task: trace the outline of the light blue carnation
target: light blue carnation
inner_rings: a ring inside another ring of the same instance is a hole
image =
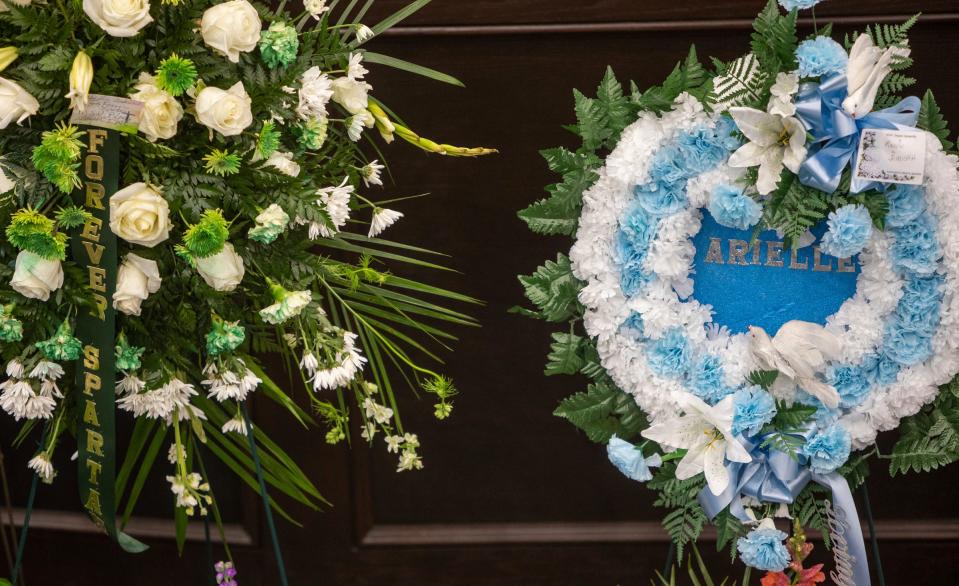
[[[884,354],[871,354],[864,358],[861,366],[863,371],[871,384],[883,386],[889,385],[897,379],[901,366]]]
[[[762,216],[762,206],[752,198],[744,195],[742,189],[728,185],[719,185],[714,190],[711,196],[708,208],[709,212],[718,223],[729,228],[744,230],[754,226]]]
[[[929,275],[935,272],[938,262],[942,255],[942,250],[939,244],[934,220],[925,213],[894,231],[895,239],[890,251],[890,257],[895,267],[903,271],[924,275]]]
[[[685,166],[684,158],[678,147],[674,146],[670,146],[659,149],[654,155],[650,165],[648,185],[656,185],[661,186],[682,183],[692,176]]]
[[[913,311],[938,311],[943,294],[943,285],[944,279],[940,274],[926,277],[913,276],[905,280],[903,287],[903,294],[899,302],[899,307],[906,307]]]
[[[659,466],[663,463],[658,453],[645,458],[641,450],[634,445],[613,435],[607,445],[608,458],[616,468],[628,478],[641,482],[652,480],[652,474],[649,468]]]
[[[889,206],[885,219],[886,225],[890,227],[901,227],[917,219],[926,207],[923,188],[920,186],[900,184],[886,192]]]
[[[778,0],[779,3],[785,10],[790,11],[797,9],[801,10],[806,9],[810,9],[823,0]]]
[[[641,205],[633,204],[629,209],[621,221],[620,230],[636,245],[642,244],[647,246],[656,236],[658,225],[658,220],[650,215]]]
[[[685,191],[685,184],[680,183],[676,184],[663,184],[655,188],[637,186],[634,191],[638,202],[644,209],[654,216],[663,217],[676,213],[686,207],[688,200]]]
[[[619,327],[634,330],[637,335],[641,337],[643,334],[644,329],[643,320],[641,314],[634,311]]]
[[[652,276],[644,271],[641,264],[626,264],[621,269],[620,284],[623,294],[628,297],[632,297],[641,291],[644,286],[652,280]]]
[[[887,326],[884,337],[883,348],[886,355],[892,360],[903,366],[910,366],[924,361],[932,355],[931,337],[920,333],[903,329],[897,322],[894,321]]]
[[[651,343],[647,351],[647,358],[649,365],[653,372],[661,376],[674,378],[683,376],[689,370],[691,361],[691,348],[687,339],[679,328],[672,328],[660,339]]]
[[[841,426],[837,424],[820,431],[813,435],[802,448],[803,454],[809,458],[809,466],[814,473],[827,474],[836,470],[846,462],[849,456],[851,448],[851,438],[848,432]]]
[[[773,419],[777,412],[775,401],[769,393],[757,386],[750,386],[736,392],[734,396],[734,405],[732,427],[733,434],[748,438],[759,434],[763,427]]]
[[[791,556],[784,542],[788,536],[783,532],[772,528],[759,528],[751,531],[744,537],[740,538],[737,543],[737,547],[740,553],[740,557],[746,565],[762,571],[779,572],[785,569],[790,562]]]
[[[828,407],[816,397],[808,393],[800,388],[795,397],[795,401],[801,404],[815,407],[816,411],[813,415],[813,419],[818,425],[823,426],[830,425],[836,421],[840,413],[839,409],[832,409]]]
[[[714,168],[728,155],[728,150],[724,148],[722,140],[711,129],[703,127],[694,131],[681,134],[677,140],[679,149],[685,162],[685,167],[689,176],[698,175]]]
[[[840,407],[845,408],[851,408],[861,403],[868,395],[870,388],[870,384],[865,372],[861,367],[846,365],[830,367],[827,376],[827,381],[836,389],[840,396]]]
[[[821,241],[821,250],[827,254],[840,258],[850,258],[861,252],[871,236],[873,227],[871,218],[867,209],[860,205],[846,205],[830,213],[827,224],[829,229]]]
[[[740,137],[740,132],[737,126],[730,116],[721,116],[716,123],[714,131],[716,138],[723,147],[725,149],[730,152],[737,150],[742,144]]]
[[[848,54],[842,46],[831,38],[824,36],[820,36],[813,39],[805,41],[798,46],[796,53],[799,76],[803,78],[810,77],[819,77],[835,73],[845,73],[848,63]]]
[[[938,310],[920,309],[913,308],[900,303],[896,311],[895,318],[900,328],[906,331],[912,331],[927,336],[932,336],[940,322],[940,315]]]
[[[689,381],[690,390],[697,396],[712,405],[735,391],[724,384],[724,375],[721,358],[715,355],[706,354],[699,358],[691,367]]]

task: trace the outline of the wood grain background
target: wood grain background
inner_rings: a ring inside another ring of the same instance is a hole
[[[759,1],[513,0],[437,0],[391,35],[373,42],[372,49],[452,73],[467,83],[467,90],[424,81],[380,67],[371,67],[374,92],[424,136],[455,143],[499,147],[501,155],[480,160],[456,160],[428,156],[396,144],[386,150],[398,187],[389,187],[383,197],[429,192],[433,195],[401,205],[408,217],[392,229],[395,238],[450,253],[457,273],[428,275],[437,283],[482,298],[487,304],[475,310],[484,327],[459,331],[461,341],[445,367],[463,391],[450,422],[437,424],[427,403],[407,394],[401,404],[406,426],[421,435],[426,470],[397,476],[393,457],[360,445],[351,453],[326,447],[318,434],[290,428],[285,418],[261,404],[256,417],[308,470],[335,507],[318,514],[294,508],[304,527],[281,523],[281,536],[292,585],[585,585],[646,584],[665,559],[667,544],[649,491],[623,478],[607,463],[603,450],[551,413],[558,400],[582,388],[583,380],[541,375],[551,328],[506,313],[523,299],[515,277],[570,246],[568,239],[535,237],[515,217],[515,211],[538,197],[552,178],[537,153],[541,148],[575,143],[561,125],[573,121],[571,89],[593,90],[607,64],[642,87],[660,82],[692,42],[704,57],[735,58],[747,49],[749,20],[761,7]],[[959,470],[892,480],[879,465],[870,486],[888,584],[954,584],[959,550],[959,514],[954,503]],[[44,517],[47,527],[31,533],[26,569],[28,585],[206,584],[208,553],[202,541],[191,542],[180,559],[169,538],[151,537],[151,551],[136,556],[124,555],[104,539],[92,539],[55,512]],[[932,87],[949,118],[959,121],[959,83],[953,65],[959,56],[954,40],[959,14],[955,0],[848,0],[822,3],[817,20],[843,22],[838,30],[851,30],[876,20],[894,20],[921,10],[927,15],[911,34],[921,88]],[[238,489],[227,494],[237,542],[235,553],[243,586],[277,584],[272,555],[249,491]],[[40,494],[55,510],[73,507],[71,485],[67,481]],[[369,21],[403,5],[402,0],[381,0]],[[168,508],[161,491],[145,509],[159,516]],[[142,521],[146,533],[163,534],[163,524]],[[708,556],[720,571],[727,567],[728,555]]]

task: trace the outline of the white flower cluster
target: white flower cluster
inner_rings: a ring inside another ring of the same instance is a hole
[[[135,418],[144,417],[155,419],[163,419],[168,425],[172,422],[175,413],[178,421],[189,420],[191,416],[206,419],[204,412],[190,403],[190,399],[198,394],[193,385],[184,382],[177,378],[173,378],[158,388],[144,391],[146,385],[133,375],[128,375],[117,383],[117,391],[124,395],[117,400],[117,406],[121,409],[132,413]]]
[[[25,365],[18,359],[13,359],[6,365],[6,373],[9,378],[0,384],[0,407],[16,420],[25,419],[49,419],[53,414],[56,404],[56,399],[64,397],[55,382],[64,374],[63,368],[57,363],[44,360],[39,361],[27,375]]]
[[[748,374],[757,368],[745,334],[734,335],[712,323],[712,308],[691,298],[694,286],[690,273],[695,252],[691,239],[701,228],[702,210],[716,185],[734,183],[743,172],[726,164],[692,179],[686,184],[690,206],[660,221],[643,268],[655,278],[629,299],[620,287],[620,267],[615,258],[615,240],[622,219],[633,200],[633,186],[646,183],[653,154],[681,132],[716,124],[695,98],[684,94],[677,99],[673,110],[660,116],[646,112],[623,133],[620,143],[608,157],[596,183],[584,193],[584,205],[575,242],[570,252],[574,275],[587,283],[578,296],[585,307],[584,323],[588,334],[596,339],[601,362],[619,387],[632,395],[654,423],[676,412],[678,405],[688,393],[680,381],[659,376],[648,367],[645,344],[622,325],[634,311],[641,315],[644,335],[653,340],[678,327],[697,351],[721,355],[726,385],[736,388],[743,385]],[[946,284],[941,323],[933,342],[934,356],[924,363],[901,370],[898,380],[888,387],[874,389],[869,399],[842,415],[840,422],[851,432],[856,449],[873,442],[877,431],[895,428],[900,418],[913,414],[936,396],[937,386],[948,382],[959,370],[959,281],[959,210],[954,204],[959,191],[956,156],[943,153],[938,140],[929,134],[925,186],[927,206],[939,223],[939,240],[945,254],[942,264]],[[890,237],[876,230],[860,258],[861,270],[856,291],[827,322],[826,328],[843,341],[843,362],[856,365],[882,345],[885,319],[896,309],[904,284],[890,263]]]
[[[340,388],[350,383],[362,369],[366,361],[355,344],[358,336],[353,332],[342,331],[341,346],[336,352],[330,361],[321,362],[313,352],[309,350],[305,351],[300,362],[301,369],[305,372],[315,391],[328,390]]]
[[[249,393],[254,391],[262,381],[253,371],[246,367],[242,359],[235,359],[234,369],[227,368],[226,365],[219,365],[215,362],[209,362],[202,371],[206,378],[200,383],[208,389],[208,397],[220,402],[231,400],[239,402],[245,401]]]

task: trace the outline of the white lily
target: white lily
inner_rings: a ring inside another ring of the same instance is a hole
[[[731,430],[733,415],[734,396],[730,395],[712,407],[692,394],[685,393],[679,403],[683,415],[652,426],[641,433],[643,437],[664,445],[688,450],[676,468],[676,479],[684,480],[704,472],[710,491],[715,495],[721,494],[729,485],[729,475],[725,465],[725,460],[743,463],[751,462],[751,457],[743,445],[736,440]]]
[[[730,158],[728,162],[729,166],[739,168],[759,166],[757,189],[761,195],[769,194],[776,189],[784,166],[796,174],[806,155],[806,129],[798,119],[764,112],[753,108],[735,107],[728,111],[738,127],[750,141],[738,149]]]

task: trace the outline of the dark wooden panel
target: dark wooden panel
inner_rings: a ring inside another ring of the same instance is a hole
[[[436,0],[404,24],[423,26],[531,24],[678,21],[692,21],[704,19],[752,19],[766,3],[760,0],[700,0],[694,1],[656,0],[596,0],[576,2],[559,2],[552,0]],[[956,12],[959,8],[954,0],[926,0],[922,2],[903,2],[895,0],[828,0],[816,7],[817,17],[825,20],[831,17],[894,14],[911,14],[920,10],[926,14]],[[369,14],[371,22],[406,5],[404,0],[378,0]]]

